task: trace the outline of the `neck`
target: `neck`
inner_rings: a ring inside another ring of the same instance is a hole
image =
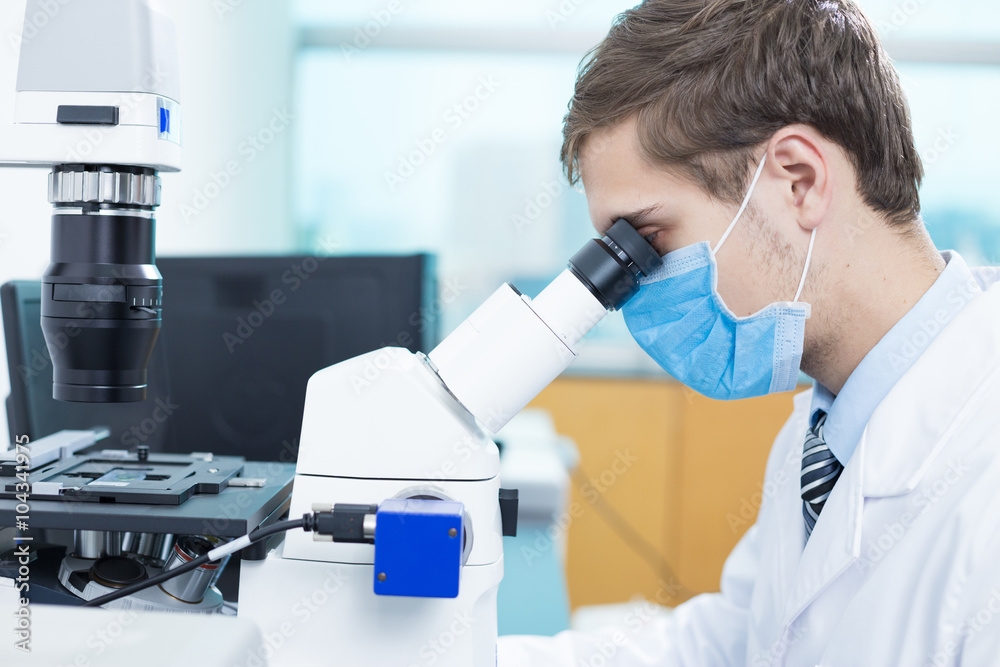
[[[813,331],[809,331],[812,321],[807,322],[807,344],[802,366],[804,372],[835,394],[839,393],[849,377],[868,353],[912,308],[934,283],[946,264],[924,230],[920,227],[911,237],[905,238],[882,224],[846,246],[845,260],[827,262],[822,277],[824,284],[833,288],[814,307],[816,317]]]

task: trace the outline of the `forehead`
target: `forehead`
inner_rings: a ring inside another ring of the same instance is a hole
[[[647,162],[640,149],[636,132],[636,122],[632,119],[628,119],[614,125],[595,129],[581,144],[578,161],[581,179],[584,183],[585,188],[603,186],[609,177],[614,175],[624,169],[630,172],[641,167]]]
[[[634,120],[630,119],[613,126],[598,129],[585,139],[579,154],[579,169],[587,199],[592,223],[598,231],[602,231],[620,217],[627,217],[632,212],[654,208],[674,208],[686,203],[705,202],[707,197],[701,189],[669,167],[654,164],[644,156],[639,145]]]

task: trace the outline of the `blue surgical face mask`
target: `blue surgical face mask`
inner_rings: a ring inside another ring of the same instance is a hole
[[[660,366],[681,382],[707,397],[724,400],[754,397],[793,389],[798,379],[803,346],[804,324],[810,313],[810,304],[798,302],[809,266],[815,234],[813,230],[801,279],[793,301],[774,303],[747,317],[738,317],[726,306],[717,289],[718,269],[715,256],[745,211],[764,166],[762,158],[739,211],[714,249],[705,241],[665,254],[663,267],[640,281],[640,290],[623,308],[625,321],[635,340]]]

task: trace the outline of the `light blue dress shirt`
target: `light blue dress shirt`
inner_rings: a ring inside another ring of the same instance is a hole
[[[817,410],[822,410],[828,414],[823,431],[828,448],[844,466],[853,454],[864,430],[876,408],[915,361],[943,329],[981,289],[962,258],[954,251],[945,251],[941,254],[948,264],[934,283],[912,308],[867,354],[849,377],[839,394],[835,396],[819,382],[815,382],[810,412],[810,425],[815,422]]]

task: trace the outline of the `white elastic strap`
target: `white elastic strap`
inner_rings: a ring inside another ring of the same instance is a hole
[[[732,231],[747,207],[749,203],[756,184],[763,170],[766,158],[766,152],[761,160],[752,180],[745,197],[738,212],[717,244],[712,250],[712,254],[714,257]]]
[[[814,228],[811,233],[807,254],[803,271],[793,302],[798,302],[803,289],[806,277],[811,261],[811,256],[813,249],[814,241],[817,228]]]
[[[208,552],[209,561],[216,561],[251,544],[250,535],[246,535],[235,540],[231,541]]]

